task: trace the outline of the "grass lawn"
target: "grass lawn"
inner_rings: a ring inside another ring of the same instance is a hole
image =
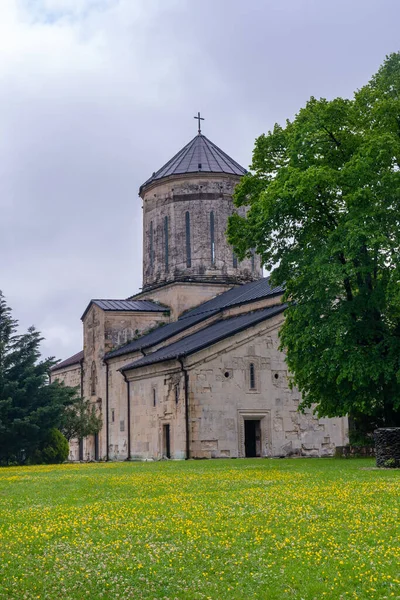
[[[369,599],[400,598],[400,470],[373,470],[373,460],[296,459],[288,460],[253,459],[176,462],[70,465],[0,469],[0,599],[139,599],[295,599],[348,598]]]

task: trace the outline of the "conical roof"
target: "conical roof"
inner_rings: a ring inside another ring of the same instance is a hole
[[[140,188],[140,193],[144,187],[157,180],[174,175],[190,173],[225,173],[240,176],[244,175],[247,171],[212,142],[204,135],[198,134],[172,158],[162,167],[149,178]]]

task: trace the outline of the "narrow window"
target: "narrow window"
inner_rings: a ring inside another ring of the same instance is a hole
[[[255,368],[253,363],[250,363],[249,370],[250,389],[255,389],[256,385],[255,384]]]
[[[191,242],[190,221],[190,216],[189,211],[187,211],[185,216],[186,234],[186,263],[187,267],[191,267]]]
[[[91,371],[91,394],[92,396],[96,395],[96,381],[97,377],[96,370],[96,365],[94,361],[92,362]]]
[[[252,272],[256,271],[255,270],[255,251],[253,248],[251,251],[251,264]]]
[[[165,216],[164,221],[164,230],[165,250],[165,271],[168,272],[169,268],[169,249],[168,228],[168,216]]]
[[[233,254],[233,268],[237,268],[238,264],[237,257],[234,251]]]
[[[175,403],[178,404],[179,400],[179,387],[180,386],[176,385],[175,390]]]
[[[113,424],[115,421],[115,412],[113,409],[111,413],[112,420]]]
[[[153,268],[154,248],[154,243],[153,236],[154,238],[153,229],[153,221],[150,222],[149,243],[149,252],[150,266],[151,270]]]
[[[125,424],[124,420],[121,420],[120,423],[120,432],[124,432],[125,430]]]
[[[157,389],[153,388],[153,407],[157,406],[156,405],[156,390]]]
[[[214,267],[215,263],[215,227],[214,218],[214,214],[213,210],[210,214],[210,241],[211,259],[211,263]]]

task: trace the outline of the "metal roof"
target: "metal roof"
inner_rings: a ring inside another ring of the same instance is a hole
[[[158,350],[142,358],[127,365],[120,369],[122,372],[148,365],[175,359],[195,353],[203,349],[252,326],[270,318],[284,311],[287,306],[281,303],[280,305],[225,319],[221,319],[205,328],[182,339]]]
[[[84,356],[84,355],[83,351],[81,351],[68,358],[54,366],[49,370],[54,371],[55,371],[59,369],[78,364],[83,360]]]
[[[154,330],[123,346],[106,354],[105,358],[107,359],[127,354],[131,352],[151,347],[167,339],[216,314],[226,308],[255,301],[270,296],[279,295],[284,292],[281,286],[275,287],[271,287],[268,278],[263,278],[257,281],[238,286],[227,291],[204,303],[195,308],[190,310],[180,317],[177,321],[163,325]]]
[[[162,167],[140,186],[139,194],[144,187],[155,181],[169,176],[190,173],[223,173],[243,176],[247,171],[212,142],[204,135],[198,134],[182,149]]]
[[[82,320],[88,311],[92,304],[96,304],[100,308],[105,311],[123,311],[146,312],[169,312],[169,308],[147,300],[123,300],[101,299],[92,299],[86,309],[81,318]]]
[[[259,280],[233,288],[223,293],[180,316],[178,320],[183,320],[206,312],[224,309],[230,307],[255,301],[268,296],[281,295],[285,289],[281,286],[272,287],[269,282],[269,278],[261,278]]]
[[[129,343],[106,354],[105,359],[113,358],[119,356],[132,352],[153,346],[185,330],[217,313],[219,311],[210,312],[206,314],[195,315],[184,320],[180,321],[180,320],[167,324],[163,324],[150,332]]]

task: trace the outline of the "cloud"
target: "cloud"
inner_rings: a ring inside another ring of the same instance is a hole
[[[204,115],[203,132],[244,166],[248,166],[255,137],[295,113],[311,94],[318,96],[349,95],[375,72],[387,52],[397,50],[400,7],[394,0],[323,3],[316,0],[251,0],[245,4],[240,0],[204,0],[200,5],[189,0],[4,0],[0,5],[0,285],[23,328],[35,323],[46,338],[42,352],[64,358],[82,348],[80,316],[91,297],[126,297],[139,290],[141,280],[141,202],[137,195],[138,186],[196,134],[194,115],[200,109]]]

